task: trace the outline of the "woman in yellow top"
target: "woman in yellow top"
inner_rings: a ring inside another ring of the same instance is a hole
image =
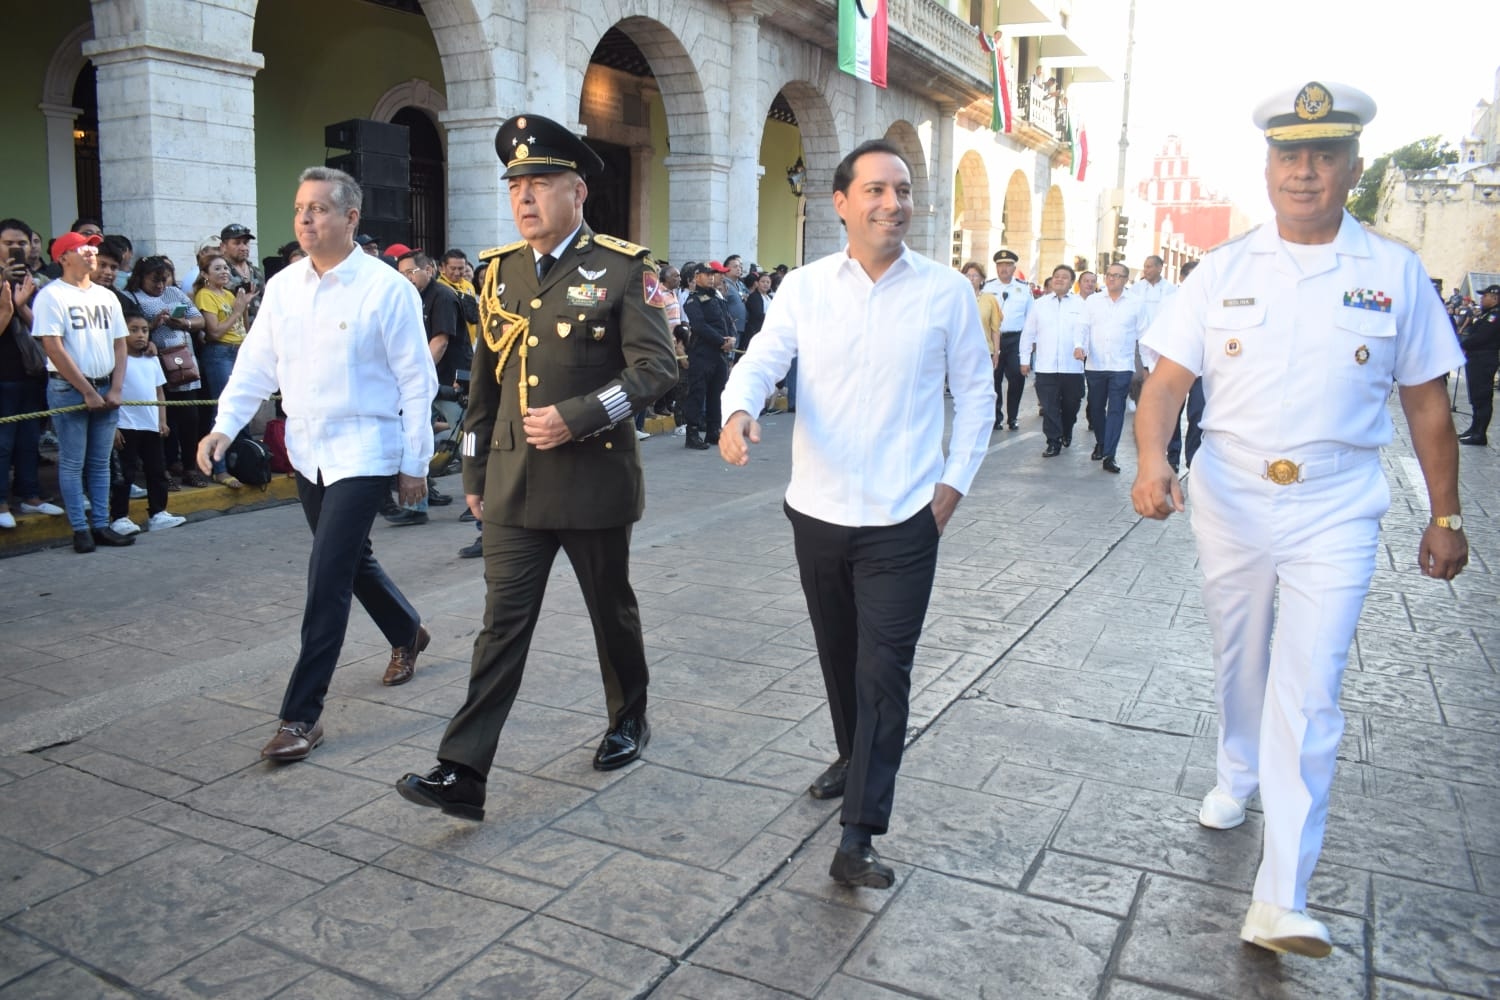
[[[194,283],[194,303],[205,318],[204,339],[197,352],[208,398],[217,399],[227,383],[246,333],[245,316],[250,299],[244,288],[232,293],[228,288],[232,272],[227,258],[215,255],[209,259]]]
[[[979,313],[991,354],[992,369],[997,367],[1000,355],[1000,329],[1003,318],[1003,313],[999,302],[994,295],[982,292],[982,288],[986,279],[984,269],[979,263],[970,261],[963,266],[962,271],[974,287],[978,302]]]

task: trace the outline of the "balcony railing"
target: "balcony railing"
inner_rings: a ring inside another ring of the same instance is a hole
[[[1018,89],[1017,112],[1029,124],[1061,141],[1067,141],[1067,108],[1061,95],[1049,95],[1040,87],[1028,82],[1020,85]]]
[[[989,68],[972,25],[950,12],[947,7],[933,0],[889,0],[888,15],[891,27],[899,30],[913,41],[948,63],[980,81],[989,81]]]

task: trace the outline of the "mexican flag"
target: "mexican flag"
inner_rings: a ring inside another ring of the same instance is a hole
[[[1076,131],[1070,118],[1068,124],[1068,134],[1071,151],[1071,171],[1073,178],[1079,181],[1084,181],[1087,166],[1088,150],[1088,143],[1085,128],[1080,124]]]
[[[992,38],[979,31],[979,43],[989,58],[991,77],[992,103],[992,116],[989,126],[992,131],[1008,133],[1012,131],[1012,107],[1007,76],[1005,70],[1005,60],[1001,48],[1001,34],[997,29]]]
[[[887,86],[887,0],[839,0],[839,69],[883,89]]]

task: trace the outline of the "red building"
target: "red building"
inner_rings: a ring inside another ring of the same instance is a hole
[[[1160,253],[1164,245],[1173,244],[1206,250],[1249,228],[1249,219],[1226,198],[1204,184],[1192,171],[1188,156],[1178,136],[1168,136],[1154,159],[1152,176],[1138,184],[1138,196],[1151,207],[1154,251]]]

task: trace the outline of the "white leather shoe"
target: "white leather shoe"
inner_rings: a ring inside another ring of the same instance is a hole
[[[1250,906],[1240,933],[1241,940],[1272,951],[1297,954],[1315,958],[1327,957],[1332,951],[1331,939],[1326,926],[1301,910],[1289,910],[1268,902],[1254,901]]]
[[[1225,830],[1237,827],[1244,822],[1246,815],[1243,801],[1236,799],[1216,786],[1207,793],[1202,802],[1198,816],[1199,825],[1212,829]]]

